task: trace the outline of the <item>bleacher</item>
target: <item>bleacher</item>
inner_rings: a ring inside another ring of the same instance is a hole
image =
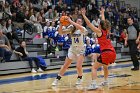
[[[46,57],[46,50],[43,49],[43,43],[46,42],[46,39],[42,38],[43,39],[33,39],[32,38],[37,34],[35,33],[34,33],[31,35],[27,33],[25,33],[25,40],[26,38],[27,40],[27,49],[29,52],[29,56],[35,57],[38,56],[42,56],[45,60],[48,67],[47,66],[47,70],[56,69],[60,68],[64,63],[65,58],[67,54],[67,51],[55,51],[55,54],[53,55],[48,55],[48,57]],[[0,63],[0,75],[4,75],[17,73],[21,73],[30,72],[31,70],[27,61],[19,61],[19,58],[13,53],[12,57],[11,58],[12,61],[10,62]],[[115,41],[112,42],[112,43],[116,50],[117,54],[116,62],[119,62],[126,61],[130,60],[130,57],[128,53],[129,49],[126,47],[125,47],[121,44]],[[86,57],[84,62],[83,65],[84,66],[89,66],[91,65],[91,61],[90,58]],[[121,5],[117,7],[120,7],[125,6],[125,2],[122,1],[123,2],[119,4]],[[73,62],[70,67],[74,67],[76,66],[75,62]],[[101,5],[101,1],[103,0],[99,0],[99,5]],[[117,3],[116,1],[118,0],[113,0],[115,4],[116,3]],[[15,42],[16,47],[18,47],[18,44]],[[24,36],[23,34],[20,38],[23,38]],[[31,39],[32,39],[31,41],[30,39]],[[29,38],[29,41],[28,40]],[[35,68],[35,65],[34,66]]]
[[[55,55],[49,55],[46,59],[45,55],[45,51],[43,49],[43,43],[46,41],[43,39],[35,39],[37,40],[33,40],[33,42],[27,43],[27,49],[29,52],[29,56],[30,56],[34,57],[39,56],[41,55],[45,60],[48,67],[47,66],[47,70],[56,69],[60,68],[64,63],[65,58],[67,54],[67,51],[55,51]],[[13,53],[12,58],[11,56],[11,60],[14,60],[10,62],[1,63],[0,66],[0,75],[4,75],[9,74],[19,73],[30,72],[31,70],[27,61],[19,61],[17,56]],[[128,52],[128,48],[122,48],[122,45],[118,43],[116,45],[116,42],[112,42],[113,46],[117,49],[115,50],[120,50],[118,51],[117,52],[117,57],[116,62],[126,61],[130,60],[130,56],[129,55],[125,55],[125,56],[122,54]],[[90,58],[86,57],[84,62],[83,65],[84,66],[89,66],[91,65],[91,61]],[[73,62],[70,67],[74,67],[76,66],[76,62]],[[37,47],[39,44],[39,48]],[[59,54],[59,58],[58,56]],[[40,54],[41,53],[43,54]]]

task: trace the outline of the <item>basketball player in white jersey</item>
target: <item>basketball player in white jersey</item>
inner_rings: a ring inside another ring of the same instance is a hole
[[[71,64],[73,60],[74,61],[77,61],[76,65],[77,71],[78,76],[77,79],[76,85],[80,85],[82,82],[82,72],[83,74],[82,68],[82,64],[84,60],[85,47],[84,46],[84,39],[87,32],[86,28],[82,26],[82,19],[80,18],[77,19],[76,22],[72,21],[69,17],[67,20],[72,24],[73,25],[71,25],[66,29],[62,29],[62,27],[61,23],[58,31],[60,35],[66,34],[70,34],[71,36],[72,41],[72,45],[70,47],[68,51],[68,54],[65,60],[65,62],[63,66],[61,68],[56,78],[52,84],[54,86],[58,85],[58,83],[61,78],[64,74],[65,72]]]

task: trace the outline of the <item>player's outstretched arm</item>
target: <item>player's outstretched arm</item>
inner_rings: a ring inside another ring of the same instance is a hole
[[[101,19],[101,20],[105,20],[105,15],[104,14],[105,10],[102,6],[100,11]]]
[[[102,32],[101,34],[101,30],[93,25],[86,16],[86,14],[85,16],[86,10],[84,8],[81,10],[82,14],[82,15],[88,27],[93,31],[99,36],[101,36]]]

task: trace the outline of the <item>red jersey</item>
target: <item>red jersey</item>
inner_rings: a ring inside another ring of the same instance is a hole
[[[107,32],[108,31],[102,30],[102,36],[100,37],[98,37],[98,42],[100,46],[100,50],[102,51],[108,49],[106,50],[110,50],[115,51],[115,50],[111,43],[111,41],[108,37]]]
[[[109,65],[110,64],[115,62],[116,57],[116,53],[114,48],[111,43],[111,41],[108,37],[107,32],[108,31],[102,30],[102,36],[100,37],[98,37],[98,42],[100,46],[101,54],[99,58],[98,57],[97,61],[103,64]]]

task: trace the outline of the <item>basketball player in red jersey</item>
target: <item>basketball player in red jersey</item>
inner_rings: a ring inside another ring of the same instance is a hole
[[[107,71],[103,71],[105,72],[104,75],[107,80],[108,74],[108,66],[109,64],[114,63],[114,62],[116,58],[116,53],[114,48],[111,43],[110,38],[109,40],[108,36],[110,32],[109,31],[111,26],[109,21],[107,20],[105,20],[104,11],[105,11],[103,7],[102,6],[100,13],[101,17],[101,21],[99,26],[98,28],[93,25],[86,16],[86,14],[85,16],[86,10],[83,8],[81,12],[82,12],[82,15],[85,21],[89,28],[97,34],[98,38],[97,37],[100,47],[101,53],[97,60],[92,67],[92,82],[88,88],[89,89],[94,89],[98,88],[97,84],[96,83],[97,73],[97,69],[102,66],[104,66],[105,70],[107,70]]]

